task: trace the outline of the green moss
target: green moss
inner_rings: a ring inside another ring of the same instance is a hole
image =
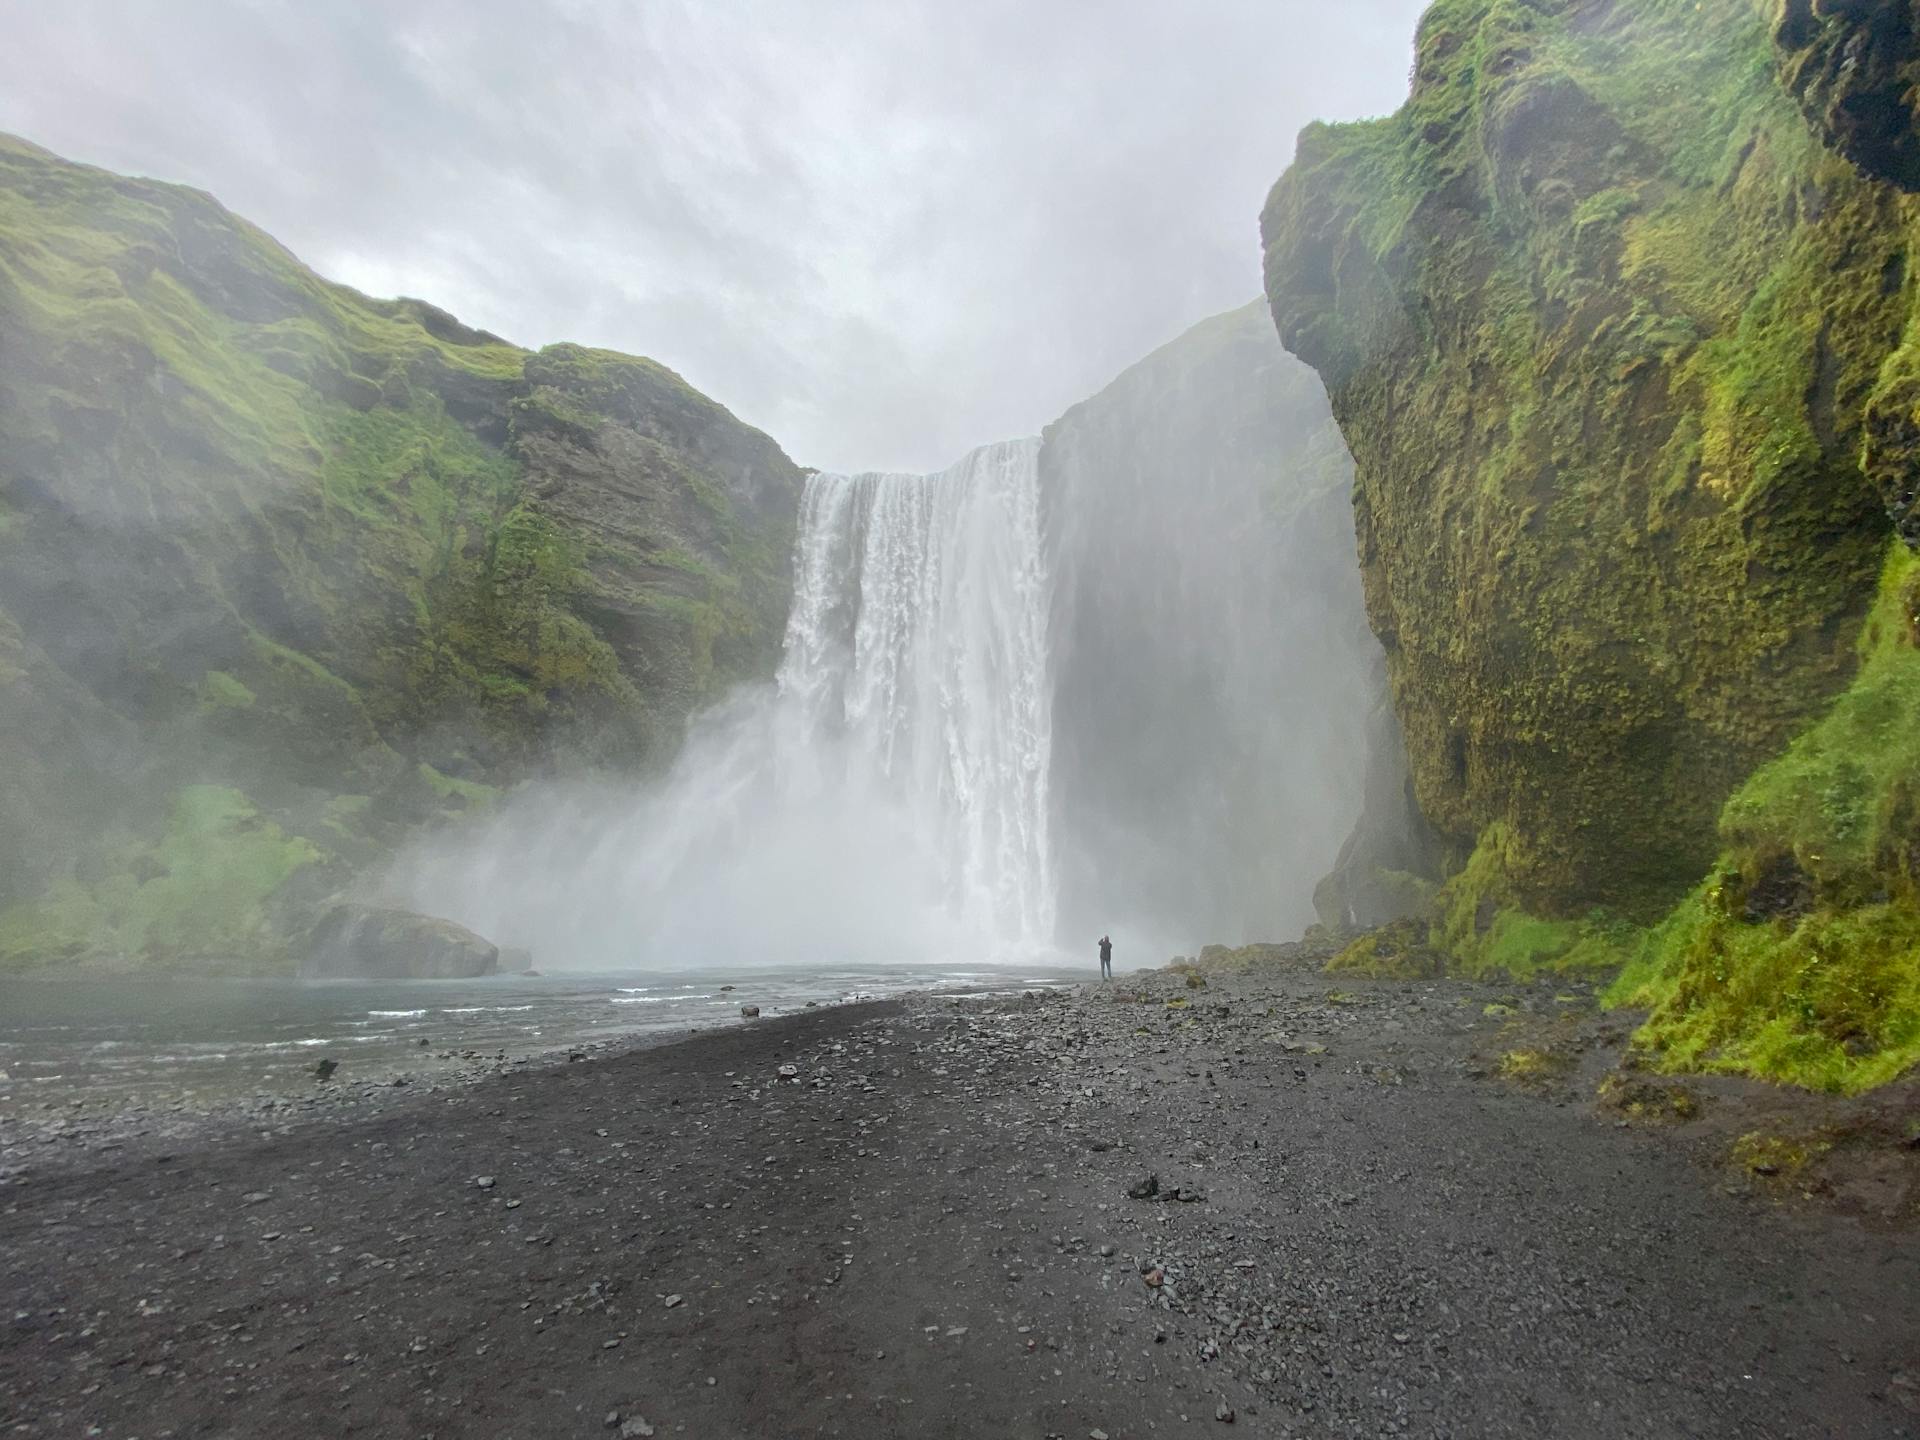
[[[1729,1160],[1738,1167],[1759,1176],[1791,1178],[1801,1173],[1811,1163],[1832,1148],[1831,1142],[1823,1138],[1804,1138],[1759,1131],[1742,1134],[1730,1147]]]
[[[127,842],[112,854],[109,871],[96,879],[67,878],[40,899],[0,911],[0,962],[22,969],[84,954],[135,958],[162,964],[171,960],[213,958],[237,962],[243,968],[271,968],[283,959],[283,945],[267,909],[272,896],[295,871],[326,858],[317,847],[263,818],[243,793],[223,786],[199,785],[179,791],[166,832],[151,844]]]
[[[489,805],[498,800],[503,792],[495,787],[445,775],[423,761],[418,767],[418,775],[441,800],[457,799],[466,805],[481,806]]]
[[[1408,980],[1432,978],[1443,972],[1443,957],[1428,945],[1427,925],[1407,919],[1373,930],[1354,939],[1329,961],[1324,970],[1331,974],[1352,974],[1375,978]]]
[[[1912,718],[1920,712],[1920,652],[1914,645],[1915,586],[1920,561],[1897,546],[1886,565],[1875,610],[1860,634],[1861,667],[1853,684],[1819,720],[1729,799],[1720,822],[1725,850],[1716,871],[1639,943],[1631,962],[1608,992],[1608,1002],[1652,1011],[1635,1039],[1662,1069],[1735,1072],[1849,1094],[1893,1079],[1920,1062],[1920,840],[1920,743]]]
[[[1860,464],[1863,412],[1912,304],[1898,280],[1909,237],[1901,203],[1822,148],[1775,79],[1765,20],[1748,0],[1621,0],[1602,26],[1523,0],[1440,0],[1420,24],[1412,96],[1397,115],[1357,125],[1309,127],[1263,215],[1268,298],[1284,341],[1320,371],[1356,462],[1356,515],[1370,619],[1383,638],[1418,804],[1449,847],[1463,858],[1499,825],[1503,893],[1491,909],[1446,898],[1445,947],[1471,968],[1599,963],[1592,910],[1641,924],[1657,920],[1713,860],[1724,799],[1843,686],[1887,531]],[[1888,468],[1897,468],[1904,414],[1888,406]]]
[[[8,913],[8,954],[119,947],[151,956],[238,944],[248,925],[207,898],[164,912],[167,894],[205,891],[170,857],[182,781],[207,780],[253,795],[272,818],[211,828],[210,837],[323,835],[342,865],[372,865],[410,829],[562,764],[615,768],[665,762],[690,711],[735,679],[767,672],[780,643],[799,474],[774,445],[653,361],[564,345],[532,355],[416,299],[377,300],[328,282],[203,193],[78,166],[3,135],[0,142],[0,576],[0,664],[17,733],[0,770],[0,818],[22,833],[55,792],[74,813],[55,843],[0,835],[8,899],[51,885],[37,906]],[[92,628],[84,674],[52,663],[77,615]],[[138,763],[97,772],[129,735],[143,736]],[[458,753],[459,779],[434,765]]]
[[[1464,866],[1440,889],[1430,943],[1445,955],[1449,971],[1467,976],[1527,979],[1539,974],[1598,972],[1619,966],[1633,929],[1597,909],[1576,919],[1554,920],[1535,915],[1522,908],[1512,870],[1515,841],[1507,826],[1497,823],[1488,827]]]
[[[206,709],[249,709],[256,703],[257,698],[254,692],[235,676],[223,671],[209,671],[202,678],[200,689],[201,705]]]
[[[1519,1048],[1502,1053],[1496,1069],[1501,1078],[1523,1085],[1542,1085],[1564,1075],[1573,1068],[1570,1057],[1556,1052],[1535,1048]]]

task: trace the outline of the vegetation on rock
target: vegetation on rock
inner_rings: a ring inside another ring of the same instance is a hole
[[[1911,187],[1913,33],[1893,7],[1780,4],[1770,18],[1747,0],[1438,0],[1420,25],[1411,99],[1394,117],[1307,130],[1263,214],[1269,301],[1283,341],[1320,371],[1356,460],[1356,513],[1369,615],[1384,644],[1417,803],[1447,851],[1431,940],[1466,972],[1591,968],[1638,956],[1613,994],[1657,1007],[1643,1038],[1673,1066],[1734,1069],[1846,1090],[1878,1082],[1913,1064],[1920,939],[1900,866],[1920,772],[1891,715],[1916,713],[1900,679],[1909,648],[1887,589],[1865,629],[1893,524],[1911,533],[1920,416]],[[1751,896],[1795,895],[1791,909],[1750,918]]]
[[[738,679],[770,670],[785,618],[788,556],[801,475],[774,444],[652,362],[564,345],[528,353],[415,300],[378,301],[326,281],[203,193],[70,164],[24,142],[0,137],[0,795],[0,964],[70,963],[84,957],[280,966],[295,914],[419,825],[456,814],[555,764],[637,767],[666,759],[689,712]]]

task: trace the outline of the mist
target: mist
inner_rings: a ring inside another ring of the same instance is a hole
[[[419,842],[400,859],[378,898],[453,918],[552,967],[705,970],[776,964],[1013,962],[1080,954],[1111,932],[1125,967],[1156,963],[1207,943],[1293,938],[1312,920],[1311,893],[1359,813],[1366,718],[1379,684],[1352,564],[1351,467],[1315,377],[1282,351],[1260,305],[1212,319],[1141,362],[1035,439],[987,445],[938,473],[812,474],[800,504],[792,604],[778,676],[694,719],[686,746],[664,778],[642,784],[536,784],[481,822]]]
[[[397,864],[390,888],[409,905],[457,919],[503,943],[529,948],[542,966],[679,969],[852,962],[990,962],[1037,958],[1051,948],[1054,890],[1046,827],[1049,727],[1045,640],[1047,591],[1040,557],[1037,439],[987,445],[939,474],[812,475],[801,505],[792,609],[779,676],[694,719],[687,745],[663,780],[640,786],[535,788],[477,830],[423,842]]]

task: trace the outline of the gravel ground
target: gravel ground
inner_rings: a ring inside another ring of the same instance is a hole
[[[6,1433],[33,1436],[1051,1436],[1116,1440],[1159,1433],[1455,1436],[1920,1436],[1920,1254],[1911,1153],[1875,1147],[1859,1181],[1835,1189],[1773,1153],[1741,1172],[1705,1160],[1752,1116],[1738,1087],[1699,1087],[1705,1119],[1658,1124],[1645,1082],[1631,1108],[1591,1102],[1621,1032],[1580,991],[1330,981],[1304,966],[1189,985],[1166,973],[1019,1001],[913,1000],[850,1006],[482,1076],[466,1084],[161,1127],[134,1124],[66,1137],[0,1131],[1,1400]]]

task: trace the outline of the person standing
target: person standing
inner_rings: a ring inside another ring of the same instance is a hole
[[[1109,937],[1103,935],[1099,942],[1099,961],[1103,980],[1111,979],[1111,967],[1112,943]]]

